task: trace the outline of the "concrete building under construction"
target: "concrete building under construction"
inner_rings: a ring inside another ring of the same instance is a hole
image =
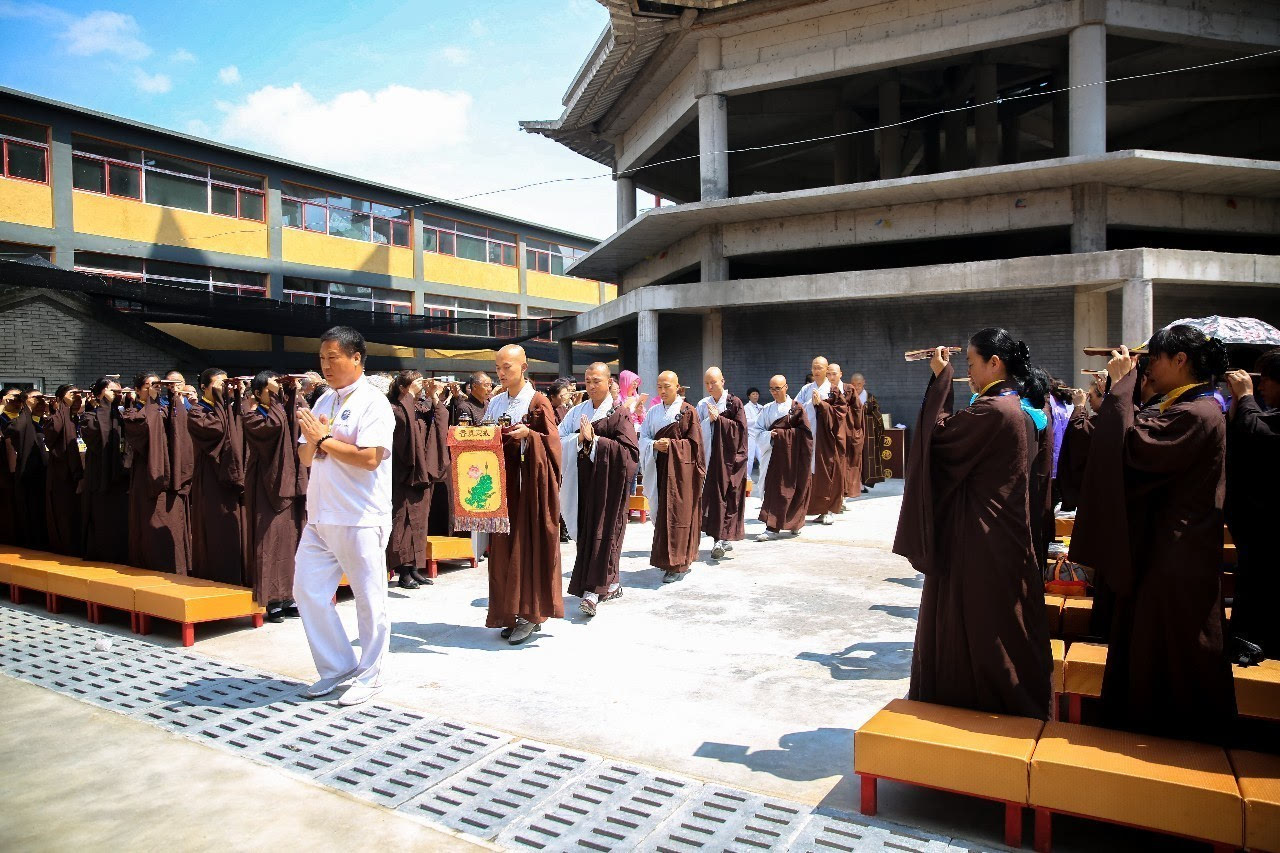
[[[573,265],[572,274],[617,283],[620,297],[582,314],[558,330],[565,369],[570,339],[618,341],[623,360],[651,384],[659,369],[674,369],[696,389],[704,366],[722,364],[736,394],[782,370],[797,389],[815,353],[864,373],[885,410],[904,422],[914,416],[926,377],[923,366],[903,364],[903,350],[959,342],[984,325],[1003,325],[1030,343],[1035,360],[1063,379],[1102,362],[1080,355],[1082,345],[1135,343],[1177,317],[1243,313],[1280,325],[1280,3],[1225,0],[603,0],[611,21],[571,83],[559,119],[521,124],[614,170],[619,229]],[[637,187],[670,201],[637,216]]]

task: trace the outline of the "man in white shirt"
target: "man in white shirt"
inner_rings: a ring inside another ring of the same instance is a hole
[[[761,412],[765,406],[760,402],[761,396],[758,388],[752,387],[748,389],[747,396],[744,406],[748,425],[748,454],[746,468],[748,478],[758,485],[763,478],[763,471],[759,480],[754,479],[753,474],[754,467],[759,458],[758,440],[760,432],[757,423]]]
[[[296,555],[294,594],[320,679],[305,691],[312,698],[323,697],[350,679],[353,683],[340,699],[342,706],[362,703],[380,691],[381,662],[389,646],[390,625],[386,610],[386,548],[391,526],[391,458],[395,419],[389,402],[364,376],[366,345],[361,333],[348,327],[334,327],[321,336],[320,367],[329,386],[312,410],[300,410],[299,460],[311,468],[307,499],[307,520]],[[355,598],[361,654],[358,660],[332,601],[344,572]]]

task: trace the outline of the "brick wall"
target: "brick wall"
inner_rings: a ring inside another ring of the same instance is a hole
[[[182,358],[148,342],[144,342],[61,303],[56,297],[41,296],[7,306],[0,304],[0,378],[7,380],[39,380],[45,390],[49,391],[66,382],[86,387],[104,373],[120,373],[124,382],[130,382],[134,374],[142,370],[164,371],[177,366],[191,382],[203,366],[184,362]],[[13,289],[0,287],[0,298],[14,294]]]
[[[882,412],[891,414],[894,421],[913,425],[929,375],[927,364],[903,362],[902,352],[941,343],[964,345],[971,334],[988,325],[1001,325],[1029,344],[1034,362],[1067,382],[1072,365],[1073,297],[1070,289],[1065,288],[1013,294],[967,295],[962,297],[868,300],[799,307],[725,311],[724,324],[725,371],[731,391],[741,395],[750,385],[765,389],[770,375],[780,372],[787,376],[792,395],[799,390],[815,354],[841,363],[846,378],[854,372],[863,372],[869,389],[880,400]],[[968,404],[968,387],[957,385],[956,407]],[[957,364],[957,375],[967,375],[963,360]]]
[[[688,397],[694,403],[704,396],[702,377],[707,366],[702,364],[701,315],[687,314],[659,314],[659,366],[661,370],[675,370],[682,384],[689,386]],[[642,377],[645,390],[654,393],[656,377]]]

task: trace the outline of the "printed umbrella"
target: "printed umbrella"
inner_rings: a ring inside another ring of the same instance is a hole
[[[1202,318],[1186,318],[1178,320],[1168,326],[1187,325],[1200,329],[1207,336],[1217,338],[1229,347],[1242,345],[1263,347],[1280,346],[1280,330],[1263,321],[1248,317],[1224,317],[1216,315]]]

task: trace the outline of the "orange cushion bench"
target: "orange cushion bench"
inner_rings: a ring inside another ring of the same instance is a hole
[[[899,699],[891,701],[855,733],[855,772],[861,776],[861,813],[872,817],[877,811],[877,780],[882,779],[965,794],[1006,804],[1005,843],[1014,847],[1021,846],[1022,810],[1028,801],[1028,765],[1043,724],[1040,720]]]
[[[1108,650],[1106,645],[1081,642],[1074,642],[1067,651],[1065,662],[1065,675],[1063,692],[1068,696],[1068,720],[1073,723],[1080,723],[1082,698],[1100,698]]]
[[[1069,596],[1064,598],[1062,613],[1062,621],[1061,632],[1064,637],[1081,637],[1090,635],[1090,623],[1092,616],[1093,598]]]
[[[1048,619],[1050,635],[1057,636],[1061,633],[1062,617],[1062,613],[1064,605],[1064,596],[1049,594],[1045,594],[1045,601],[1046,614]]]
[[[1060,639],[1051,639],[1052,671],[1051,681],[1052,689],[1051,714],[1053,719],[1057,718],[1058,703],[1060,695],[1064,692],[1065,680],[1065,669],[1066,643]]]
[[[1074,526],[1074,518],[1055,518],[1055,538],[1058,538],[1072,535]]]
[[[1238,715],[1280,721],[1280,661],[1268,659],[1255,666],[1247,667],[1233,666],[1233,672]]]
[[[641,494],[631,495],[628,499],[628,517],[629,521],[632,515],[638,515],[641,523],[647,522],[649,513],[649,503],[647,497]]]
[[[1228,753],[1244,803],[1244,847],[1252,851],[1280,851],[1280,755],[1230,749]]]
[[[189,578],[175,577],[170,584],[137,588],[134,593],[134,608],[138,614],[138,632],[144,635],[150,633],[150,617],[156,617],[181,623],[183,646],[194,644],[194,623],[242,617],[252,617],[255,627],[261,627],[265,610],[254,602],[251,589]]]
[[[478,565],[470,537],[440,536],[427,536],[426,557],[428,564],[428,577],[434,578],[438,576],[438,561],[468,561],[473,569]]]
[[[1046,724],[1031,758],[1029,803],[1035,811],[1035,847],[1038,853],[1049,853],[1051,846],[1051,816],[1055,813],[1100,820],[1209,842],[1222,850],[1238,848],[1243,842],[1242,797],[1226,753],[1220,747],[1052,721]]]

